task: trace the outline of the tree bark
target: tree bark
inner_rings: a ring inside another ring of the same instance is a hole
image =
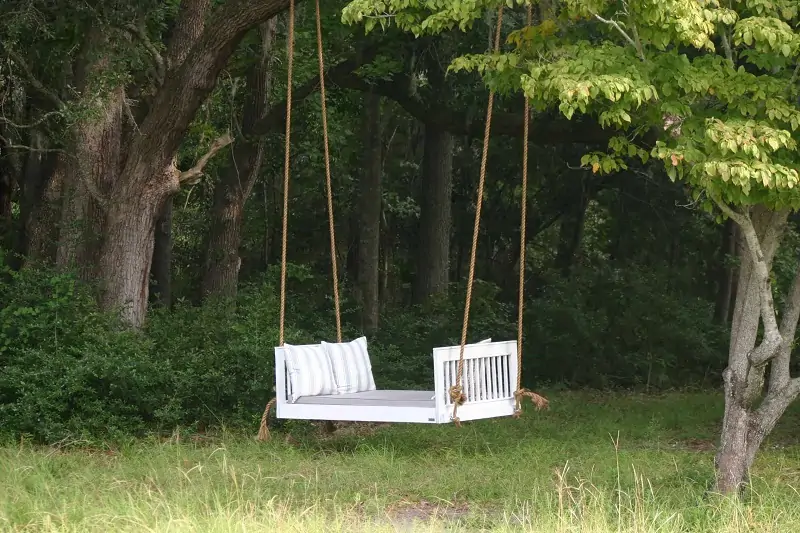
[[[102,308],[120,310],[122,319],[131,326],[140,327],[145,319],[149,289],[148,282],[153,251],[156,220],[165,202],[179,190],[184,175],[175,168],[174,160],[179,146],[197,110],[214,87],[218,76],[235,48],[249,29],[273,17],[288,6],[287,0],[267,0],[256,2],[245,0],[232,0],[217,7],[197,40],[188,50],[180,67],[168,70],[163,84],[151,102],[146,116],[131,139],[128,155],[109,195],[115,201],[109,205],[107,231],[100,256],[103,287],[100,299]],[[191,176],[196,177],[201,168]]]
[[[56,262],[60,269],[76,268],[81,278],[87,280],[94,280],[98,274],[97,266],[105,222],[105,197],[119,171],[122,159],[122,132],[124,124],[124,89],[119,87],[98,101],[91,117],[78,123],[73,129],[69,149],[72,156],[65,160],[59,240]],[[107,60],[102,59],[90,69],[101,71],[106,67]]]
[[[242,114],[242,131],[245,138],[234,147],[229,163],[223,171],[220,181],[215,188],[210,229],[206,251],[202,291],[205,298],[223,300],[233,303],[236,299],[241,260],[239,250],[241,245],[244,208],[261,170],[266,147],[264,138],[253,139],[254,125],[266,115],[268,110],[268,99],[272,84],[271,65],[277,20],[274,19],[262,25],[260,31],[262,40],[260,61],[252,70],[247,82],[249,97]]]
[[[382,195],[383,139],[380,96],[371,93],[366,96],[363,130],[364,138],[364,158],[359,189],[359,208],[358,279],[360,289],[362,309],[362,328],[367,335],[377,331],[380,311],[380,247],[382,203]]]
[[[423,303],[432,296],[446,291],[449,281],[449,267],[450,235],[452,223],[451,205],[452,189],[453,136],[448,132],[435,126],[428,124],[425,130],[422,177],[421,209],[419,227],[419,242],[417,254],[417,267],[412,290],[413,303]]]
[[[738,213],[718,201],[723,211],[739,225],[746,245],[742,258],[732,326],[728,366],[723,374],[725,397],[725,409],[719,447],[715,460],[717,472],[716,488],[723,493],[738,493],[747,485],[750,470],[760,447],[786,409],[800,395],[800,378],[792,380],[788,372],[792,345],[800,312],[800,267],[796,274],[793,286],[781,315],[782,319],[779,326],[773,300],[770,273],[773,260],[786,228],[787,210],[775,212],[762,207],[753,207],[750,212]],[[773,370],[767,395],[762,398],[765,370],[771,361]],[[760,326],[764,332],[758,341]]]

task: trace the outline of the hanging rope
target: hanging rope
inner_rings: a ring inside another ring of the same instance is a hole
[[[517,365],[516,388],[514,393],[515,403],[514,417],[519,419],[522,409],[522,401],[523,397],[529,397],[538,409],[547,407],[548,401],[543,397],[527,389],[521,388],[523,349],[524,278],[525,280],[526,248],[527,198],[528,164],[528,148],[530,113],[529,99],[525,96],[524,109],[522,178],[521,199],[520,253],[519,270],[518,317],[517,348]],[[532,26],[532,4],[529,4],[527,10],[527,26]]]
[[[292,95],[294,48],[294,37],[295,9],[294,0],[289,0],[288,28],[287,37],[287,83],[284,168],[282,229],[281,268],[280,291],[279,332],[279,346],[284,346],[285,330],[286,288],[287,253],[288,213],[289,186],[290,172]],[[276,397],[268,402],[262,415],[257,440],[266,441],[270,439],[270,435],[267,424],[270,410],[276,401]]]
[[[325,170],[330,242],[335,314],[337,337],[337,342],[342,343],[342,338],[338,276],[335,231],[332,190],[332,184],[330,162],[326,99],[324,73],[323,45],[321,25],[320,2],[316,0],[316,22],[317,44],[321,101]]]
[[[464,355],[467,335],[474,279],[477,247],[479,233],[487,163],[490,138],[491,123],[495,90],[490,90],[487,106],[482,156],[480,170],[472,244],[462,330],[459,359],[457,369],[456,384],[450,388],[449,394],[454,405],[452,418],[456,426],[460,427],[460,420],[457,415],[458,407],[466,402],[466,396],[463,392],[462,380],[463,376]],[[498,53],[500,48],[500,40],[503,18],[504,4],[499,5],[497,17],[497,22],[494,39],[494,53]]]

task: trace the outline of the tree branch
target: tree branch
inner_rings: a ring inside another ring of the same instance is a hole
[[[48,89],[36,77],[22,56],[21,56],[11,49],[0,40],[0,45],[15,64],[21,68],[26,79],[33,88],[43,96],[52,102],[57,109],[62,109],[65,105],[63,101],[58,97],[56,93]]]
[[[64,150],[60,148],[42,148],[25,145],[16,144],[12,141],[4,136],[0,135],[0,140],[3,144],[2,148],[9,149],[13,149],[22,150],[30,152],[41,153],[60,153],[67,154]]]
[[[166,65],[164,59],[147,35],[144,29],[130,22],[123,27],[140,41],[152,58],[155,64],[156,75],[156,79],[159,85],[163,84],[166,71]]]
[[[31,123],[25,124],[19,124],[5,117],[0,116],[0,123],[4,123],[16,129],[29,129],[37,127],[43,123],[52,116],[57,115],[61,115],[61,111],[53,111],[45,113],[42,117]]]
[[[270,111],[261,118],[253,123],[251,128],[244,132],[247,135],[264,135],[270,132],[282,129],[285,124],[286,112],[286,102],[285,100],[270,107]],[[356,56],[340,62],[327,70],[325,74],[326,79],[337,79],[344,75],[351,74],[361,66],[371,63],[379,51],[379,46],[370,46],[360,51]],[[316,75],[300,86],[293,88],[293,100],[299,102],[316,91],[319,86],[319,75]]]
[[[250,29],[284,11],[288,6],[288,0],[228,0],[214,8],[202,32],[188,51],[179,68],[172,68],[168,70],[163,84],[150,103],[147,115],[140,124],[141,135],[132,137],[128,153],[138,156],[127,158],[117,183],[121,184],[131,180],[141,180],[143,176],[168,169],[197,111],[215,87],[219,75],[239,43]],[[142,154],[147,154],[146,163]]]
[[[372,91],[393,101],[399,105],[409,114],[423,123],[436,126],[453,134],[467,136],[473,138],[482,138],[485,131],[485,115],[453,110],[438,103],[428,104],[408,93],[409,81],[406,75],[396,75],[392,80],[370,83],[353,73],[338,74],[331,72],[330,82],[340,87],[365,92]],[[612,136],[619,132],[612,130],[605,131],[595,121],[548,117],[540,114],[530,125],[529,139],[531,143],[545,145],[582,143],[592,145],[605,145]],[[492,134],[514,137],[521,137],[523,133],[523,114],[507,113],[495,111],[492,116]]]
[[[199,178],[203,175],[204,168],[212,157],[223,148],[231,144],[234,141],[229,132],[214,141],[209,149],[197,162],[191,169],[182,172],[178,175],[178,179],[181,184],[187,183],[191,184],[196,183]]]
[[[782,335],[777,323],[769,275],[763,251],[756,231],[751,219],[747,213],[738,213],[715,195],[709,195],[712,199],[725,214],[740,226],[745,237],[755,274],[758,278],[759,297],[761,310],[761,319],[764,326],[764,333],[761,343],[747,355],[752,365],[758,366],[764,364],[776,356],[783,341]]]
[[[638,46],[636,42],[621,26],[616,20],[610,19],[606,19],[602,17],[596,13],[591,14],[599,21],[613,27],[624,37],[626,41],[634,47],[637,51],[641,60],[646,61],[643,51],[640,46]]]
[[[785,387],[790,381],[790,367],[792,351],[797,327],[800,316],[800,265],[797,266],[794,281],[782,314],[780,329],[783,340],[778,354],[772,362],[769,386],[771,392]]]

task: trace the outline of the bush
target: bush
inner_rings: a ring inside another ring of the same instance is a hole
[[[27,434],[41,440],[52,441],[71,436],[107,435],[116,436],[140,432],[155,420],[160,399],[169,388],[169,362],[154,357],[151,342],[142,335],[119,328],[113,319],[98,312],[90,295],[69,275],[27,270],[13,273],[7,272],[10,282],[0,284],[0,405],[0,427],[7,432]]]
[[[265,403],[274,395],[274,347],[278,342],[278,306],[275,283],[269,279],[241,287],[237,310],[223,303],[194,307],[180,303],[175,310],[153,310],[144,332],[124,330],[114,317],[98,312],[90,293],[70,275],[32,269],[19,272],[5,271],[0,277],[0,428],[11,435],[27,434],[40,441],[53,442],[67,437],[114,438],[154,431],[170,431],[176,426],[224,425],[255,428]],[[709,304],[666,289],[669,273],[633,267],[623,272],[609,268],[579,271],[568,281],[555,281],[528,300],[525,318],[524,378],[526,387],[558,382],[569,386],[662,388],[709,383],[718,378],[725,361],[725,332],[711,324]],[[460,343],[465,287],[456,285],[451,292],[422,306],[385,309],[379,331],[369,339],[376,382],[380,388],[433,388],[432,348]],[[497,287],[477,281],[474,290],[468,342],[488,338],[516,339],[516,307],[500,301]],[[302,343],[336,339],[331,302],[314,289],[308,297],[292,297],[288,303],[286,341]],[[342,300],[345,340],[361,335],[353,325],[358,308],[351,300]]]
[[[525,317],[526,333],[525,371],[529,379],[563,383],[570,386],[585,386],[598,388],[643,386],[658,389],[691,385],[707,385],[718,382],[726,359],[726,330],[712,323],[713,310],[710,303],[683,295],[669,290],[669,272],[649,270],[633,265],[622,271],[611,268],[577,271],[570,280],[560,281],[545,288],[535,301],[528,304]]]

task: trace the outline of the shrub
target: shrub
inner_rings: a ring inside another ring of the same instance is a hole
[[[91,297],[70,275],[28,270],[7,274],[11,281],[0,284],[0,424],[6,432],[29,434],[38,439],[52,441],[71,436],[107,435],[117,436],[139,432],[155,420],[160,398],[169,387],[169,362],[153,358],[150,341],[142,335],[121,329],[113,318],[98,312]]]

